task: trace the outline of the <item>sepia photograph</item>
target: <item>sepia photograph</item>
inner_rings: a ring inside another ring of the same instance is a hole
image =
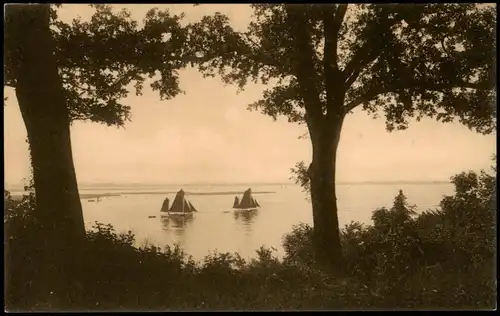
[[[392,311],[497,310],[496,98],[496,3],[386,3],[294,4],[290,3],[34,4],[4,4],[4,312],[322,311]]]

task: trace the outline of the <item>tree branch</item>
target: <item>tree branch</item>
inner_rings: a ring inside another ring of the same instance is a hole
[[[253,40],[248,34],[244,34],[247,36],[245,38],[254,45],[254,48],[258,48],[260,45]]]
[[[4,82],[4,87],[10,87],[15,89],[16,87],[15,83],[8,82]]]
[[[378,58],[382,52],[383,47],[382,43],[383,41],[392,40],[394,36],[391,30],[391,26],[394,25],[395,21],[389,21],[387,16],[383,15],[378,19],[371,22],[375,23],[372,25],[365,41],[347,64],[343,72],[344,76],[346,79],[346,88],[349,88],[356,80],[362,71],[372,62]],[[378,36],[378,40],[373,40],[370,36]]]
[[[339,4],[335,11],[332,5],[325,5],[322,16],[323,22],[323,31],[325,39],[323,62],[326,88],[327,109],[331,109],[334,108],[335,96],[337,93],[339,85],[336,81],[339,79],[340,72],[338,66],[338,52],[337,54],[339,31],[347,10],[347,4]]]
[[[448,37],[445,37],[441,39],[440,42],[444,52],[449,56],[451,56],[451,53],[450,55],[449,50],[445,43],[445,42],[447,38]]]
[[[251,56],[249,58],[263,66],[273,67],[280,71],[281,72],[288,73],[289,71],[285,69],[284,70],[283,64],[278,60],[271,59],[267,54],[261,52],[258,54],[254,54]],[[245,34],[245,39],[249,41],[253,46],[252,48],[250,45],[250,49],[257,50],[257,52],[261,44],[259,44],[252,39],[248,34]]]
[[[389,89],[385,90],[381,87],[377,87],[377,88],[370,89],[370,90],[345,105],[345,113],[346,113],[352,110],[358,106],[363,103],[367,103],[371,101],[377,97],[378,95],[387,93],[391,92]]]
[[[338,42],[339,34],[342,23],[344,20],[348,6],[348,4],[339,4],[336,11],[335,16],[332,27],[333,27],[332,33],[333,35],[333,40],[334,48],[333,46],[334,59],[337,70],[338,70],[338,54],[337,56]]]
[[[485,90],[485,87],[479,84],[473,83],[459,83],[451,85],[447,84],[423,84],[418,86],[418,88],[414,88],[416,85],[404,87],[400,87],[399,89],[411,89],[412,87],[417,91],[433,91],[444,92],[443,90],[447,89],[460,88],[466,88],[478,90]],[[356,98],[347,104],[345,106],[345,111],[346,113],[352,110],[358,106],[363,103],[367,103],[375,99],[379,95],[389,93],[397,93],[397,91],[391,88],[385,88],[378,86],[368,90],[365,94],[364,94]]]
[[[80,86],[76,87],[81,90],[83,91],[79,93],[78,96],[79,97],[83,96],[85,93],[89,93],[90,89],[91,88],[84,88]]]
[[[129,69],[123,76],[115,81],[111,86],[114,87],[120,86],[125,84],[125,82],[132,79],[132,77],[139,71],[136,69]]]
[[[372,62],[377,59],[381,52],[379,51],[370,55],[369,51],[369,45],[367,44],[362,48],[361,48],[358,54],[354,56],[346,66],[343,72],[344,75],[346,88],[350,87],[356,80],[361,72]]]
[[[310,41],[311,38],[308,25],[305,18],[303,5],[291,4],[285,4],[285,8],[287,13],[287,21],[293,37],[295,58],[296,62],[294,66],[296,75],[304,102],[306,113],[305,117],[309,125],[313,122],[323,122],[323,116],[319,94],[317,76],[313,59],[315,53]]]

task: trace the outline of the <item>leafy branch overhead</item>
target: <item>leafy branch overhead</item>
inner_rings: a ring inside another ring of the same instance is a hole
[[[140,28],[138,22],[133,20],[127,9],[115,13],[109,5],[92,5],[97,10],[89,21],[83,21],[79,18],[73,20],[71,24],[67,24],[57,19],[56,9],[52,8],[52,28],[56,49],[55,53],[64,87],[64,91],[72,120],[87,120],[121,126],[130,117],[130,107],[122,103],[132,87],[137,95],[141,95],[144,83],[147,78],[152,79],[151,87],[160,93],[161,99],[170,99],[181,93],[178,70],[197,60],[189,43],[192,30],[191,25],[181,26],[182,15],[173,15],[167,10],[152,9],[146,15]],[[5,85],[16,87],[16,80],[11,69],[15,56],[6,55],[4,71]]]
[[[381,110],[385,115],[388,130],[407,128],[409,118],[431,117],[446,123],[456,118],[470,128],[482,133],[491,133],[496,127],[494,100],[496,93],[496,71],[495,36],[496,14],[493,6],[474,4],[409,4],[303,5],[255,4],[253,20],[246,32],[236,32],[222,16],[208,17],[195,27],[210,32],[199,48],[210,59],[199,67],[207,75],[221,75],[225,83],[235,83],[242,89],[250,80],[271,86],[263,93],[263,99],[249,106],[275,118],[283,114],[293,122],[304,122],[307,117],[326,118],[330,115],[343,115],[359,107],[375,115]]]
[[[284,115],[292,122],[304,123],[307,116],[325,117],[331,114],[346,113],[359,106],[375,115],[381,108],[385,114],[388,129],[405,128],[410,117],[430,116],[445,122],[457,117],[464,124],[483,133],[491,132],[496,127],[494,102],[496,78],[495,32],[496,16],[493,8],[475,4],[310,5],[254,4],[254,20],[245,32],[236,32],[222,13],[203,17],[200,22],[182,25],[182,16],[155,9],[149,10],[140,27],[127,10],[115,12],[107,5],[93,5],[96,10],[90,21],[74,20],[70,25],[58,20],[55,7],[52,18],[53,34],[57,49],[55,53],[58,61],[72,120],[88,120],[121,126],[130,117],[130,107],[122,103],[131,87],[140,95],[146,78],[154,79],[151,85],[165,100],[180,94],[178,70],[194,64],[207,76],[221,75],[225,82],[237,84],[242,89],[250,82],[260,82],[269,86],[262,99],[249,106],[273,117]],[[10,70],[13,58],[6,52],[4,72],[5,84],[14,87],[16,81]]]

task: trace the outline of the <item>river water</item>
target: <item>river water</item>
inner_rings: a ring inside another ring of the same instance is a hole
[[[278,257],[284,253],[281,244],[283,235],[291,231],[293,225],[301,223],[312,223],[311,207],[300,187],[293,185],[252,185],[253,196],[260,202],[261,208],[253,212],[236,212],[231,210],[235,194],[205,194],[221,192],[240,192],[239,198],[248,186],[237,185],[233,186],[184,186],[186,197],[198,211],[192,218],[181,220],[161,218],[160,209],[166,196],[173,202],[175,192],[182,188],[177,186],[152,187],[88,188],[81,191],[84,216],[87,228],[91,228],[95,222],[108,223],[112,224],[118,232],[132,231],[135,235],[138,247],[146,242],[160,246],[178,244],[190,255],[199,260],[214,250],[221,252],[238,252],[245,258],[254,257],[256,249],[263,245],[276,248]],[[437,207],[443,195],[454,193],[452,184],[351,184],[337,185],[340,226],[343,226],[351,221],[370,223],[371,212],[378,207],[390,207],[399,189],[403,190],[411,204],[416,204],[419,211]],[[102,197],[98,201],[85,195],[106,193],[120,194],[114,196]],[[274,193],[256,193],[265,191]]]

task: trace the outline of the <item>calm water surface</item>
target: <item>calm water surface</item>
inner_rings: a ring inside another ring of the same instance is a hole
[[[192,186],[183,188],[187,193],[187,198],[198,211],[191,219],[180,220],[160,218],[160,209],[166,196],[172,201],[176,193],[164,194],[125,194],[103,198],[98,202],[90,202],[88,198],[82,200],[85,221],[87,228],[91,228],[96,221],[113,225],[118,232],[124,232],[130,230],[136,235],[137,245],[142,245],[145,241],[161,246],[178,243],[185,251],[196,259],[201,259],[215,249],[221,252],[239,252],[244,258],[254,257],[256,249],[263,245],[277,248],[277,255],[281,256],[283,252],[281,245],[283,235],[291,231],[293,225],[301,223],[312,223],[311,207],[300,187],[293,185],[253,185],[252,191],[271,191],[276,193],[264,194],[253,194],[262,207],[256,211],[248,213],[230,211],[235,195],[189,195],[190,192],[217,192],[238,191],[240,198],[247,186]],[[338,195],[339,219],[341,226],[353,221],[369,223],[372,210],[383,206],[390,207],[399,189],[403,189],[411,204],[417,204],[420,211],[436,207],[444,194],[453,194],[453,186],[449,184],[354,184],[337,186]],[[94,190],[81,190],[81,194],[90,193],[137,192],[150,192],[155,191],[176,192],[180,187],[135,188],[102,188]]]

